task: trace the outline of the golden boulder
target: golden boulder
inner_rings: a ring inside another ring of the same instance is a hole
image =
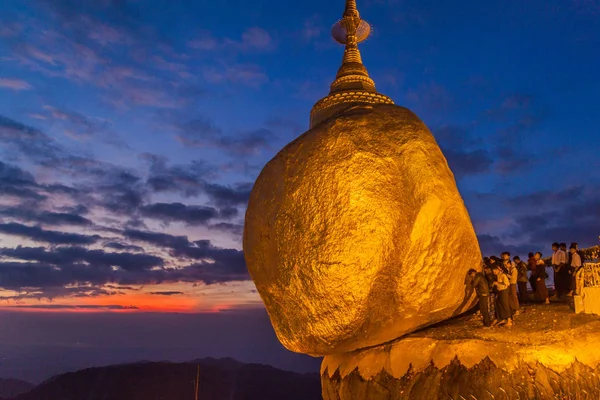
[[[322,122],[285,147],[262,171],[252,191],[247,211],[243,244],[248,269],[264,302],[279,340],[290,350],[317,356],[346,352],[384,343],[416,330],[456,315],[473,305],[474,295],[465,291],[465,277],[468,269],[480,267],[481,259],[478,243],[468,214],[447,163],[433,136],[421,120],[409,110],[395,105],[375,104],[349,107],[337,115]]]

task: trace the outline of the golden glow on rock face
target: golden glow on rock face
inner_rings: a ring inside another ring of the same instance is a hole
[[[427,127],[408,109],[391,105],[375,105],[352,108],[310,130],[288,145],[263,169],[252,192],[246,216],[244,251],[249,271],[265,304],[278,337],[289,350],[314,355],[335,354],[384,343],[416,329],[448,318],[472,305],[474,298],[464,299],[464,279],[468,269],[478,267],[481,259],[478,243],[467,212],[445,159]]]

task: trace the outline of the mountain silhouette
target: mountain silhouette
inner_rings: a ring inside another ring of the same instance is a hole
[[[198,396],[199,400],[321,400],[320,378],[318,373],[302,374],[279,370],[273,367],[259,364],[244,364],[232,359],[214,359],[208,358],[185,363],[157,362],[141,362],[129,364],[90,368],[76,372],[59,375],[49,379],[26,393],[12,397],[11,400],[195,400],[195,383],[198,369],[200,365]]]

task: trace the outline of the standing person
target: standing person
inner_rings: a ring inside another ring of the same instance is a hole
[[[489,257],[484,257],[483,260],[483,267],[488,266],[489,266],[490,262],[490,261]]]
[[[492,322],[489,311],[489,287],[487,279],[484,273],[471,269],[469,271],[469,275],[472,279],[472,284],[476,292],[478,297],[479,307],[480,312],[483,318],[483,323],[485,328],[491,327]]]
[[[504,257],[505,256],[501,255],[505,253],[500,254],[500,258],[496,257],[496,265],[501,268],[499,269],[506,274],[508,273],[508,270],[504,264]]]
[[[542,259],[542,252],[535,252],[534,258],[536,261],[535,275],[536,283],[536,295],[539,301],[549,304],[548,290],[545,281],[548,276],[545,269],[546,269],[545,263]]]
[[[518,291],[520,298],[520,303],[525,303],[528,299],[528,294],[527,285],[528,279],[527,272],[528,268],[526,263],[522,261],[519,256],[514,256],[513,260],[516,265],[516,268],[518,273],[517,282]]]
[[[579,248],[578,243],[574,242],[572,242],[570,246],[570,248],[575,246],[576,252],[580,257],[582,265],[586,262],[585,254]]]
[[[486,278],[488,285],[488,290],[489,294],[488,299],[488,305],[489,313],[492,319],[492,325],[496,325],[498,321],[498,318],[496,304],[496,291],[494,286],[495,276],[492,271],[492,263],[484,268],[484,274]]]
[[[520,311],[519,312],[520,307],[518,298],[517,293],[517,289],[518,271],[514,264],[510,258],[510,254],[508,259],[504,259],[504,264],[508,272],[507,275],[509,279],[510,286],[509,287],[509,302],[511,310],[511,316],[513,317],[519,315]]]
[[[562,267],[560,272],[561,278],[563,282],[563,290],[565,296],[569,293],[571,285],[571,279],[570,268],[572,255],[568,249],[566,243],[560,243],[559,248],[565,255],[564,259],[564,263]]]
[[[551,262],[554,273],[555,295],[551,298],[556,299],[561,297],[567,293],[566,286],[567,288],[568,271],[566,271],[567,260],[567,256],[565,252],[561,249],[559,243],[555,242],[552,246],[553,253]],[[564,276],[566,272],[567,276]]]
[[[497,299],[496,303],[498,316],[500,320],[499,324],[509,327],[513,325],[511,311],[509,301],[509,292],[510,282],[508,276],[502,272],[498,265],[494,265],[492,271],[496,279],[494,286],[497,291]]]
[[[528,269],[530,272],[529,282],[533,293],[535,296],[536,290],[536,278],[535,273],[536,269],[537,261],[535,260],[534,253],[530,252],[528,255]]]
[[[502,262],[507,261],[510,263],[508,264],[514,265],[514,264],[511,259],[511,255],[510,252],[503,252],[501,255]]]
[[[571,257],[571,261],[569,273],[571,277],[570,290],[567,296],[573,296],[573,292],[578,293],[577,282],[577,275],[583,267],[583,264],[580,256],[577,251],[577,246],[572,244],[570,249]]]
[[[491,256],[489,259],[489,264],[490,268],[493,268],[494,265],[497,265],[499,258],[495,256]]]

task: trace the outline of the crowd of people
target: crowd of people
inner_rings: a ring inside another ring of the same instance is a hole
[[[521,260],[519,256],[511,257],[509,252],[502,253],[500,257],[493,256],[483,258],[483,271],[469,270],[468,275],[471,287],[475,289],[479,302],[479,307],[484,327],[488,328],[496,325],[509,327],[513,325],[514,317],[519,315],[522,303],[535,301],[547,304],[552,300],[561,300],[572,296],[580,291],[584,257],[577,244],[572,242],[568,251],[565,243],[552,243],[553,254],[551,259],[545,261],[541,252],[529,253],[527,261]],[[549,277],[548,271],[553,271],[555,292],[550,298],[546,281]]]

